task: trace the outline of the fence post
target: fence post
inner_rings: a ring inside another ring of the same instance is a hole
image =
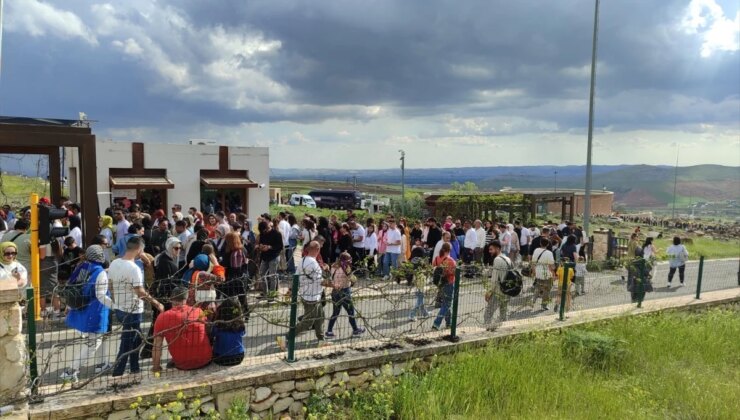
[[[697,282],[696,295],[696,299],[700,299],[701,287],[703,274],[704,260],[704,255],[700,256],[700,257],[698,273]]]
[[[459,292],[460,285],[461,279],[461,269],[458,267],[455,272],[455,282],[453,286],[453,290],[451,314],[451,332],[449,337],[449,341],[455,342],[459,341],[459,337],[457,335],[457,320],[458,314]]]
[[[36,395],[38,390],[38,385],[37,381],[38,375],[37,358],[36,354],[37,350],[36,337],[36,329],[35,292],[33,287],[26,289],[26,296],[27,324],[28,328],[27,335],[29,354],[31,387],[32,395]]]
[[[571,269],[575,270],[575,263],[565,263],[563,267],[563,280],[559,283],[560,291],[559,321],[565,321],[565,314],[567,298],[567,294],[569,291],[568,282],[567,282],[569,275]]]
[[[642,258],[641,258],[635,262],[636,266],[638,279],[639,279],[637,287],[638,287],[638,297],[637,308],[641,308],[645,295],[645,281],[647,280],[646,267],[646,261]]]
[[[295,345],[297,317],[297,311],[299,280],[299,274],[294,274],[292,278],[291,297],[291,303],[289,321],[289,328],[287,348],[287,362],[292,363],[297,361],[295,354]]]

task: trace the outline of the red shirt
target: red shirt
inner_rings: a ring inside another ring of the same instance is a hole
[[[456,264],[455,260],[448,256],[442,258],[438,256],[433,261],[433,267],[444,266],[444,274],[449,284],[455,284],[455,278]]]
[[[200,368],[210,363],[212,356],[212,349],[205,328],[206,317],[200,308],[185,305],[174,307],[159,315],[155,323],[154,330],[155,335],[162,335],[167,342],[167,347],[176,367],[182,370],[188,370]]]

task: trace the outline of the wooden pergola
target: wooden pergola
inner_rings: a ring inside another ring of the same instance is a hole
[[[92,133],[90,127],[79,126],[79,120],[41,119],[17,117],[0,117],[0,153],[48,155],[49,161],[49,168],[50,198],[52,203],[58,205],[62,195],[60,148],[65,147],[72,147],[77,148],[80,165],[80,189],[79,193],[83,227],[86,243],[90,243],[98,231],[98,215],[96,161],[96,146],[95,137]]]
[[[506,211],[509,215],[510,222],[519,217],[523,220],[536,218],[538,205],[553,202],[561,202],[561,220],[573,220],[575,215],[575,193],[571,191],[554,192],[542,191],[515,191],[433,194],[425,197],[428,216],[441,217],[447,216],[450,207],[457,207],[460,214],[453,214],[454,217],[477,219],[493,219],[496,211]],[[501,202],[492,202],[486,203],[485,197],[502,197]],[[521,200],[507,200],[507,198],[519,195]]]

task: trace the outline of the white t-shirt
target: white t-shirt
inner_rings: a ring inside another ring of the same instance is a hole
[[[79,227],[74,227],[76,228],[71,229],[68,236],[73,238],[77,244],[78,246],[83,247],[82,237],[82,233]]]
[[[352,238],[353,242],[353,247],[356,248],[360,248],[364,249],[365,245],[364,244],[365,230],[362,226],[358,224],[356,229],[352,230],[351,231]],[[358,238],[362,238],[362,240],[356,242]]]
[[[311,302],[315,302],[320,300],[323,289],[322,283],[322,270],[319,264],[315,258],[310,256],[304,257],[298,270],[299,278],[299,288],[298,293],[301,299]]]
[[[511,233],[505,230],[499,234],[499,239],[501,243],[502,247],[502,252],[506,253],[507,254],[510,252],[511,248]]]
[[[278,229],[281,233],[283,238],[283,244],[286,248],[289,244],[289,240],[291,227],[289,223],[285,220],[281,220],[278,225]]]
[[[521,234],[519,239],[521,247],[522,246],[530,244],[529,240],[531,235],[531,232],[526,228],[522,228],[521,230]]]
[[[401,250],[401,245],[400,243],[402,236],[398,229],[391,229],[389,228],[385,236],[385,241],[387,245],[386,250],[387,253],[400,254]],[[395,242],[399,242],[399,245],[390,245]]]
[[[547,279],[551,278],[551,273],[548,266],[549,265],[555,264],[555,261],[553,253],[545,248],[540,247],[533,252],[531,263],[536,265],[535,270],[536,278],[541,279]]]
[[[485,244],[486,237],[486,233],[485,229],[481,227],[481,228],[476,229],[475,232],[477,236],[477,248],[484,248]]]
[[[476,230],[471,227],[471,228],[466,231],[465,234],[464,245],[463,243],[464,248],[473,249],[477,248],[478,240]]]
[[[687,250],[683,244],[673,245],[669,246],[666,252],[669,258],[669,268],[676,268],[684,265],[688,259],[689,255]]]
[[[120,238],[123,238],[128,233],[128,229],[130,225],[130,223],[125,219],[123,219],[116,224],[116,241],[120,240]]]
[[[364,245],[365,249],[369,252],[374,252],[377,248],[378,242],[376,233],[372,232],[371,234],[366,236],[364,241]]]
[[[129,313],[143,313],[144,309],[143,300],[136,295],[133,289],[135,287],[144,287],[143,273],[140,268],[132,261],[121,259],[117,259],[111,262],[108,273],[108,277],[112,289],[114,304],[114,308]]]

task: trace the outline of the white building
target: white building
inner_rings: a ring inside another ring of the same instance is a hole
[[[206,145],[126,142],[98,140],[96,144],[98,203],[100,215],[114,202],[120,202],[127,206],[138,203],[144,211],[152,212],[160,207],[169,215],[171,206],[180,204],[185,215],[189,207],[210,211],[243,212],[252,218],[269,210],[269,149],[265,147],[245,147]],[[77,154],[66,152],[65,165],[68,169],[70,198],[76,202],[79,182]]]

